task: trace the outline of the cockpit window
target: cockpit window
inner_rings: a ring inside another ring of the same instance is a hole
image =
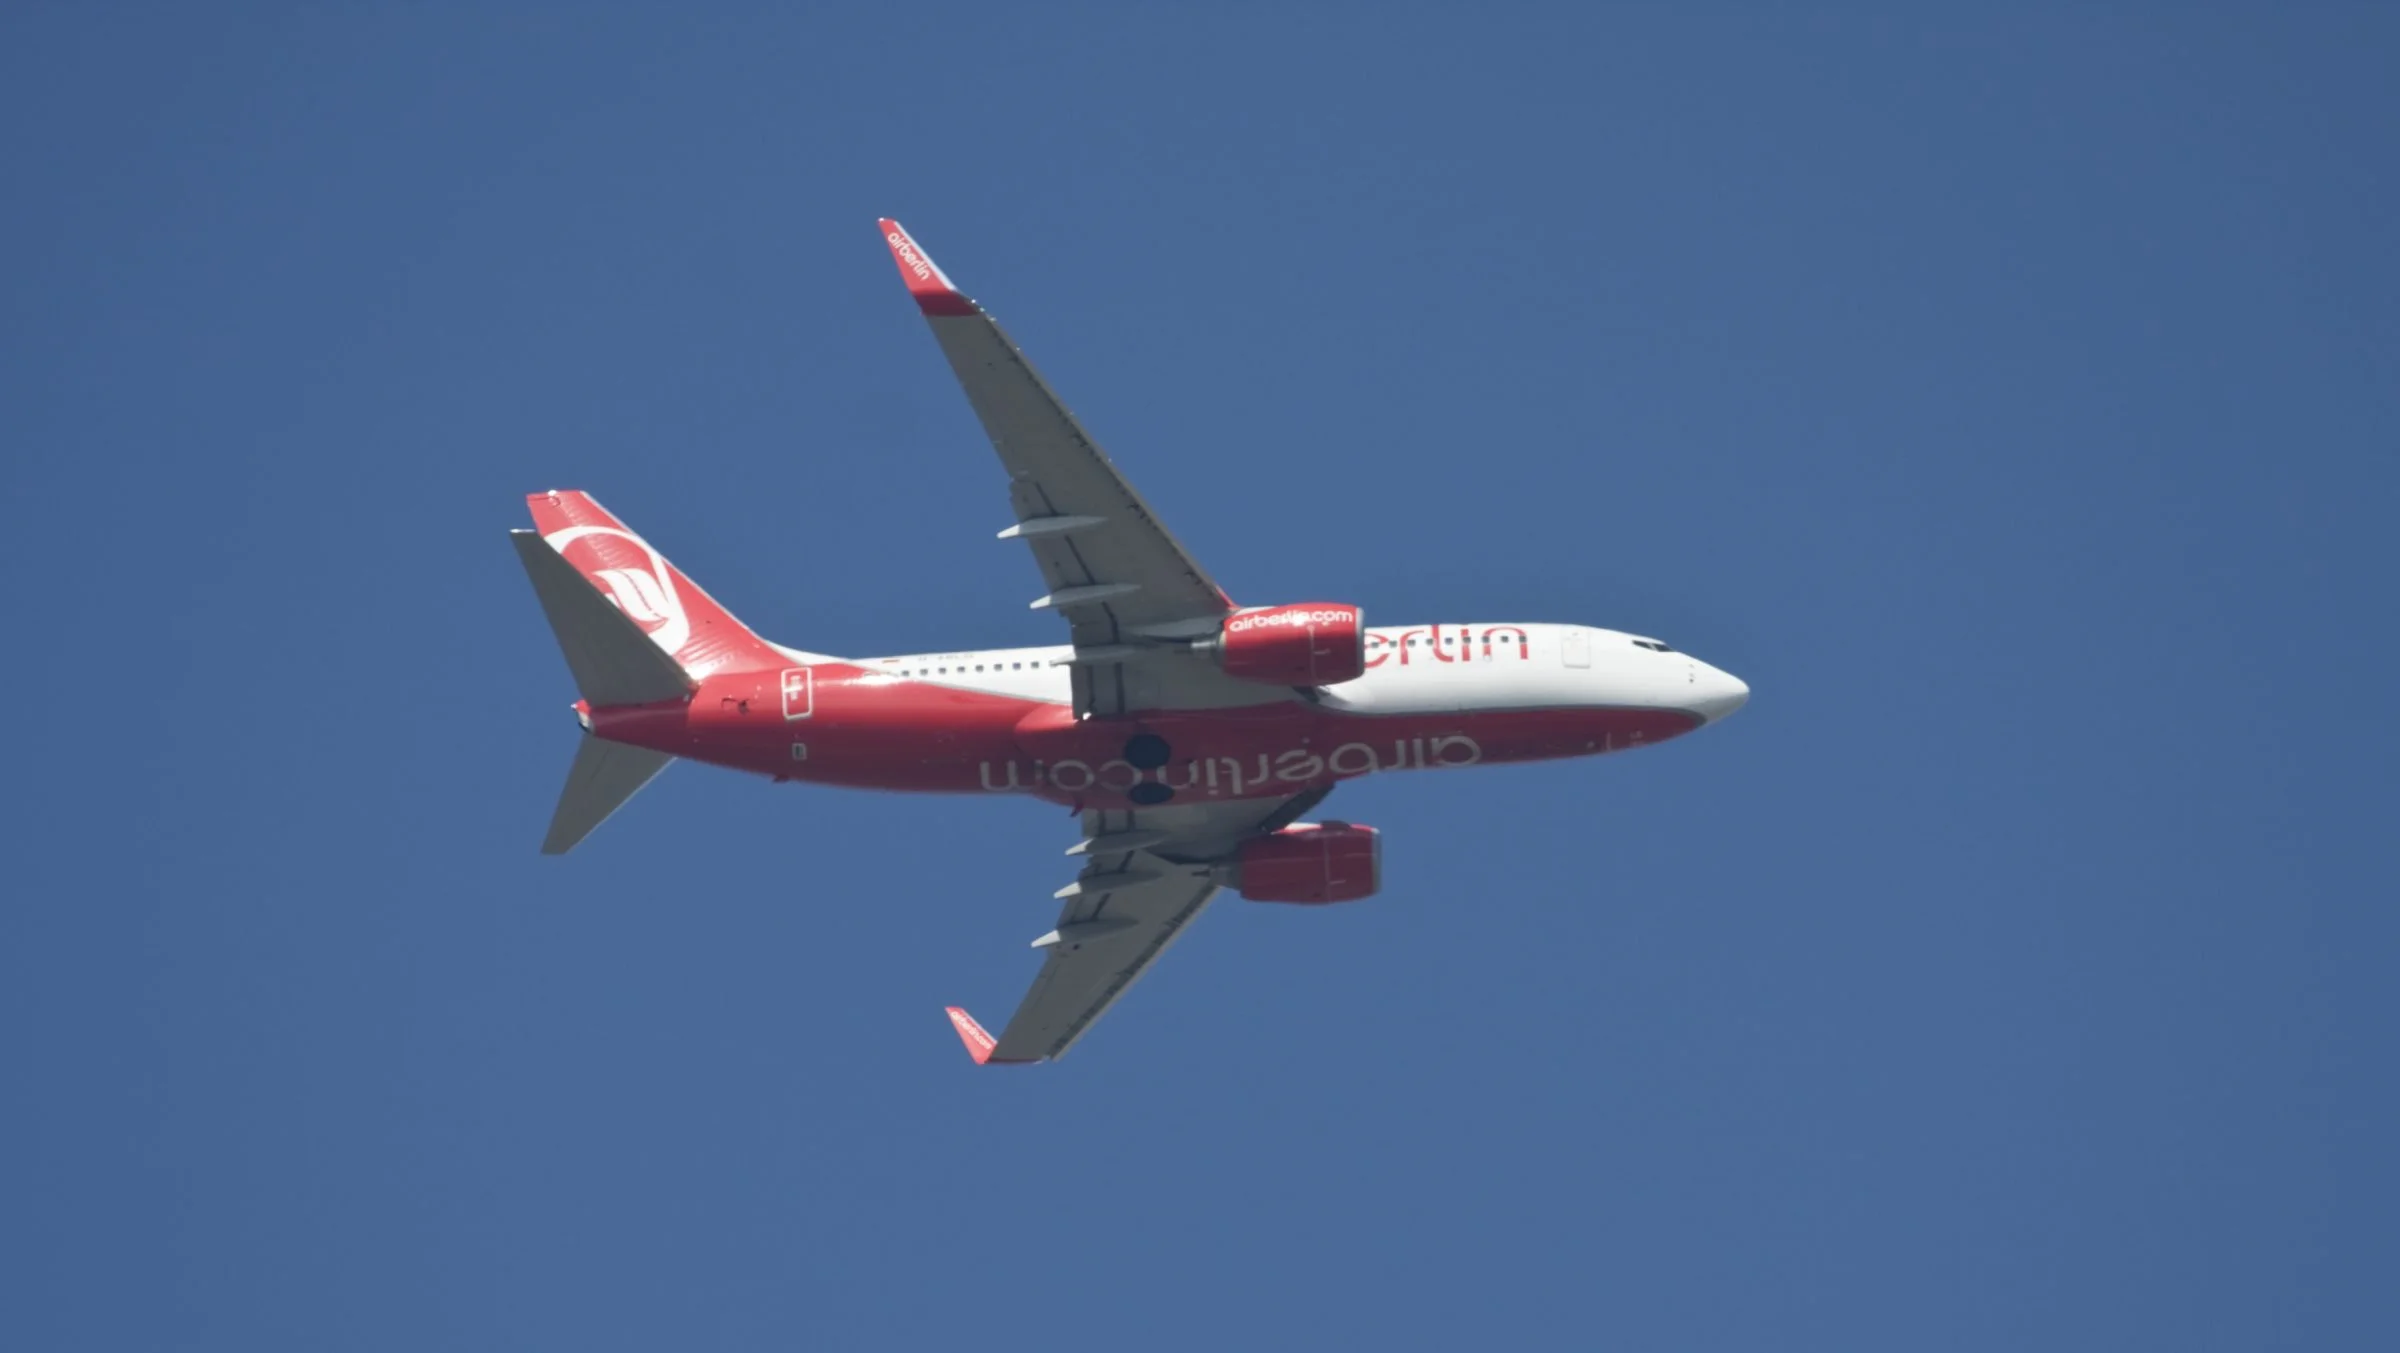
[[[1630,641],[1637,647],[1660,653],[1671,653],[1675,651],[1669,646],[1659,641],[1646,639],[1634,639]]]

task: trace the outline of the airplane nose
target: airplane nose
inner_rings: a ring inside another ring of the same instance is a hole
[[[1698,672],[1696,709],[1708,723],[1716,722],[1739,710],[1746,702],[1750,693],[1746,683],[1731,674],[1694,659]]]

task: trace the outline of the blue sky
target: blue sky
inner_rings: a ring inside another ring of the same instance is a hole
[[[2388,1349],[2400,1338],[2391,669],[2400,23],[2374,7],[1898,7],[1811,16],[1720,8],[960,9],[818,13],[421,6],[262,11],[19,6],[0,22],[0,376],[14,723],[0,923],[0,1345],[33,1348],[1471,1347]],[[567,860],[534,853],[574,741],[568,681],[504,538],[531,489],[587,487],[765,633],[839,654],[1047,642],[994,461],[874,233],[892,213],[1007,324],[1191,548],[1241,600],[1353,599],[1379,620],[1559,619],[1653,632],[1749,679],[1752,706],[1721,729],[1625,758],[1351,784],[1328,807],[1387,832],[1385,893],[1325,912],[1222,903],[1065,1063],[1012,1075],[969,1066],[940,1007],[1004,1016],[1029,976],[1072,824],[1040,804],[839,794],[679,766]]]

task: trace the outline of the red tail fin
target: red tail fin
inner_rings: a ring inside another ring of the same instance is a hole
[[[718,673],[790,666],[793,659],[749,630],[636,534],[584,492],[555,490],[527,496],[532,518],[543,539],[697,681]]]

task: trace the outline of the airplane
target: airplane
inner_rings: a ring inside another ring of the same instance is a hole
[[[1012,522],[996,534],[1029,550],[1043,586],[1029,607],[1064,619],[1067,642],[1043,647],[845,658],[777,645],[751,631],[586,492],[554,490],[527,496],[534,527],[511,538],[578,688],[582,737],[541,850],[563,855],[678,757],[789,781],[882,790],[1035,797],[1069,809],[1081,822],[1055,926],[1031,943],[1043,956],[1031,987],[997,1037],[957,1006],[946,1012],[975,1064],[1022,1064],[1061,1058],[1225,888],[1253,902],[1324,906],[1367,898],[1381,886],[1381,838],[1372,826],[1304,819],[1343,781],[1385,772],[1448,769],[1617,753],[1662,743],[1733,714],[1750,694],[1742,680],[1648,636],[1570,624],[1520,622],[1367,626],[1358,605],[1331,601],[1238,606],[1174,537],[997,323],[951,281],[895,220],[881,220],[884,241],[1007,472]]]

